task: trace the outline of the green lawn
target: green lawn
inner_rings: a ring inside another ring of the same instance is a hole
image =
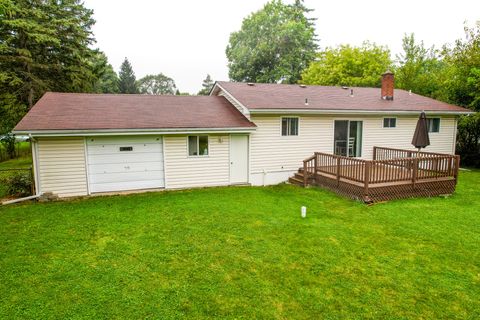
[[[0,318],[73,319],[207,318],[254,319],[480,319],[480,171],[462,172],[457,192],[453,197],[396,201],[369,206],[341,198],[329,192],[314,188],[308,189],[285,185],[262,188],[252,187],[234,187],[151,193],[126,196],[100,197],[74,201],[40,204],[23,204],[0,208]],[[300,208],[303,204],[308,207],[308,218],[300,219]]]
[[[15,171],[2,171],[2,169],[23,168],[27,169],[31,167],[32,165],[32,161],[31,156],[25,156],[17,158],[0,162],[0,200],[3,198],[8,196],[6,191],[6,187],[2,182],[1,180],[6,177],[10,175],[15,173]],[[28,171],[21,171],[25,173]]]

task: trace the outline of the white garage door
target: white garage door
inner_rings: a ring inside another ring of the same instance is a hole
[[[155,188],[165,187],[164,179],[163,146],[161,137],[146,137],[95,137],[87,138],[88,168],[90,193]]]

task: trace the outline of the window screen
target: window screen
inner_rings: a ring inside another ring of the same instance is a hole
[[[294,136],[298,135],[298,118],[282,118],[282,136],[289,136],[293,135]]]
[[[384,120],[383,127],[386,128],[395,128],[396,126],[396,118],[384,118]]]
[[[440,118],[427,118],[427,122],[428,132],[434,132],[432,133],[439,132],[440,124]]]
[[[205,156],[209,154],[208,151],[208,136],[189,136],[188,139],[188,152],[189,156]]]

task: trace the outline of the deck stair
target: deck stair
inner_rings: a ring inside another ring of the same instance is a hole
[[[289,183],[304,187],[304,168],[299,168],[297,172],[293,175],[295,176],[289,178]],[[315,183],[315,179],[313,177],[309,177],[308,179],[308,183],[309,185],[313,185]]]

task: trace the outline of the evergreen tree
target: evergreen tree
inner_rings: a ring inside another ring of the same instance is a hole
[[[211,92],[210,91],[214,84],[214,82],[211,78],[209,74],[207,74],[207,76],[203,81],[202,85],[202,89],[198,92],[198,95],[207,95]]]
[[[93,87],[93,92],[98,93],[119,93],[118,85],[119,79],[111,64],[108,63],[108,59],[106,55],[101,51],[97,51],[97,53],[92,60],[93,71],[96,76]]]
[[[80,0],[49,1],[29,0],[1,0],[0,7],[0,135],[10,132],[13,127],[36,101],[42,96],[45,91],[79,92],[92,91],[95,76],[90,62],[95,51],[89,47],[94,41],[90,27],[94,24],[91,10],[85,8]]]
[[[125,59],[121,66],[119,74],[119,85],[118,85],[120,94],[121,93],[125,93],[130,94],[138,93],[138,91],[135,74],[131,65],[127,58],[125,58]]]

